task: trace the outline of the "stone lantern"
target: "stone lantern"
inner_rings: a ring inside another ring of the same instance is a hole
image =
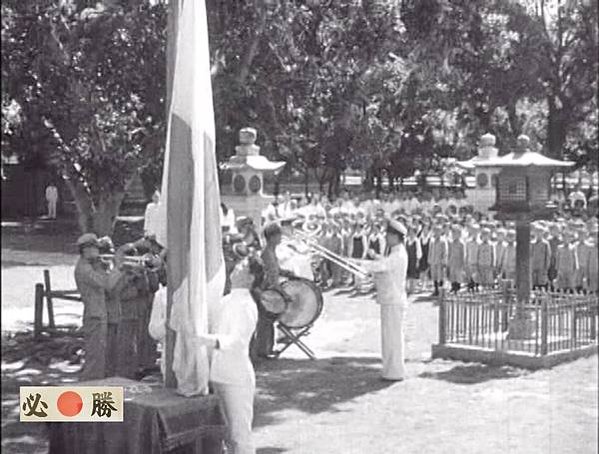
[[[487,212],[491,206],[495,203],[496,193],[496,181],[498,170],[492,163],[498,158],[498,149],[495,147],[496,141],[495,135],[487,133],[481,137],[477,156],[469,160],[457,162],[457,165],[463,168],[474,172],[476,186],[474,191],[468,197],[476,210],[482,212]]]
[[[273,201],[274,197],[265,195],[263,191],[264,181],[264,175],[268,173],[276,173],[284,167],[285,161],[274,162],[259,154],[261,148],[256,145],[257,131],[253,128],[246,127],[239,131],[239,144],[235,148],[236,154],[229,159],[224,168],[231,171],[232,176],[230,185],[221,188],[221,199],[228,207],[233,209],[237,216],[246,216],[253,219],[256,227],[260,226],[262,212],[266,206]]]
[[[509,335],[511,339],[518,339],[529,338],[531,332],[528,321],[522,308],[529,300],[531,288],[530,247],[530,226],[533,221],[550,217],[556,207],[551,203],[551,174],[558,169],[572,166],[574,163],[551,159],[529,149],[530,141],[527,136],[521,135],[518,139],[517,149],[507,155],[488,160],[488,164],[498,169],[496,199],[495,204],[490,209],[496,211],[496,219],[515,221],[516,227],[516,285],[517,307],[516,314],[510,324]]]

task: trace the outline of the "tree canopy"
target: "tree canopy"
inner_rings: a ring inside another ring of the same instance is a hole
[[[234,152],[239,128],[250,125],[258,128],[260,145],[269,158],[287,160],[286,173],[315,174],[333,195],[339,191],[340,175],[347,167],[364,171],[370,184],[380,184],[384,174],[392,180],[437,169],[443,157],[468,158],[474,154],[479,137],[489,131],[497,136],[500,150],[508,151],[520,133],[528,134],[537,148],[554,157],[567,157],[589,167],[597,166],[597,84],[598,60],[597,3],[592,1],[508,0],[245,0],[234,2],[206,0],[208,8],[218,159],[224,161]],[[167,6],[163,3],[133,0],[95,2],[58,0],[34,1],[2,1],[2,139],[5,151],[18,151],[24,160],[55,165],[67,179],[77,201],[83,229],[109,232],[128,183],[138,170],[153,184],[159,183],[165,132],[166,48]]]

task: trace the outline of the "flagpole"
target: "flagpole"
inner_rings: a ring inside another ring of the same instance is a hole
[[[174,76],[177,33],[177,21],[179,9],[179,0],[169,0],[168,5],[167,28],[167,46],[166,50],[167,78],[167,92],[165,108],[166,108],[166,121],[169,121]],[[166,334],[163,354],[165,363],[164,382],[165,387],[170,388],[177,388],[177,383],[176,378],[172,368],[173,362],[174,347],[176,338],[176,332],[170,328],[170,318],[173,299],[172,289],[168,289],[167,296]]]

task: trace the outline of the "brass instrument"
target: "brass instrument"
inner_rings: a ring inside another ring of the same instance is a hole
[[[123,264],[127,265],[148,266],[152,266],[154,256],[150,254],[145,254],[142,256],[130,256],[132,255],[123,256]],[[100,254],[99,257],[103,262],[109,263],[114,262],[115,254]]]
[[[365,277],[369,275],[369,272],[365,269],[357,264],[333,252],[319,244],[312,238],[305,234],[295,231],[293,237],[293,238],[303,243],[315,253],[337,265],[349,272],[353,274]]]

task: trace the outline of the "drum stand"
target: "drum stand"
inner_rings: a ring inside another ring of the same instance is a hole
[[[282,341],[283,345],[282,348],[273,352],[277,358],[288,348],[293,344],[297,345],[310,359],[315,360],[316,357],[313,351],[306,345],[302,342],[301,337],[305,336],[309,333],[309,329],[313,326],[309,325],[294,333],[291,328],[280,322],[277,324],[277,328],[287,337]]]

